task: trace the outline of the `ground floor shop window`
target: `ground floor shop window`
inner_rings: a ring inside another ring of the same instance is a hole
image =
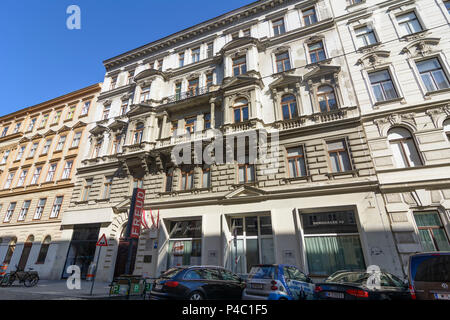
[[[202,220],[189,220],[187,221],[170,221],[169,230],[168,259],[168,268],[175,266],[188,265],[201,265],[202,233]]]
[[[244,217],[232,217],[230,220],[230,230],[233,237],[230,243],[228,256],[229,256],[227,267],[236,273],[248,273],[253,265],[260,264],[271,264],[275,263],[273,236],[271,221],[271,216],[248,216]]]
[[[302,221],[305,247],[309,273],[313,275],[327,276],[339,270],[360,270],[365,269],[365,265],[358,230],[353,211],[340,211],[338,212],[331,212],[307,214],[302,214]]]
[[[80,268],[81,274],[81,278],[85,280],[89,266],[94,259],[95,252],[96,248],[96,244],[98,240],[99,235],[100,225],[75,225],[74,228],[72,238],[67,255],[66,261],[63,273],[63,278],[67,278],[69,276],[66,272],[68,266],[72,265],[76,265]]]
[[[414,217],[418,228],[420,241],[425,252],[430,251],[450,251],[449,241],[444,228],[438,212],[436,211],[430,211],[426,212],[414,212]]]

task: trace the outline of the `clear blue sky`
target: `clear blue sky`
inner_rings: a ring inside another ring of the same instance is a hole
[[[206,20],[253,2],[252,0],[193,0],[189,1],[173,0],[31,0],[1,0],[0,9],[0,33],[2,44],[0,51],[1,72],[0,77],[0,116],[56,97],[98,82],[103,81],[105,71],[102,61]],[[73,3],[81,8],[81,30],[67,30],[66,25],[66,8]]]

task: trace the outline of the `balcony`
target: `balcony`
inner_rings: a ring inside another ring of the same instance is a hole
[[[210,87],[197,87],[197,88],[185,92],[181,92],[171,96],[166,97],[168,104],[177,102],[182,101],[188,99],[206,94],[210,92]]]

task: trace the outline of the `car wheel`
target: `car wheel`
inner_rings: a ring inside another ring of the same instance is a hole
[[[202,293],[198,291],[193,291],[195,292],[190,293],[188,299],[191,300],[204,300],[204,297]]]

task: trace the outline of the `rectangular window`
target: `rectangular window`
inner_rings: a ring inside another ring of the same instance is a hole
[[[64,168],[62,176],[62,179],[69,179],[71,174],[73,163],[72,159],[71,161],[67,161]]]
[[[36,220],[37,220],[41,219],[45,206],[47,198],[42,198],[40,199],[39,199],[33,219]]]
[[[188,171],[190,172],[181,172],[181,190],[188,190],[193,189],[194,185],[194,172],[192,171]]]
[[[121,147],[122,135],[116,135],[114,139],[112,147],[111,154],[115,154],[121,152]]]
[[[63,148],[66,140],[66,136],[64,135],[65,136],[61,136],[56,147],[55,151],[61,151]]]
[[[1,137],[5,137],[7,134],[9,127],[7,126],[5,127],[4,127],[2,132]]]
[[[4,222],[8,222],[10,221],[13,214],[15,210],[16,204],[16,202],[11,202],[7,210],[4,220]]]
[[[211,170],[210,166],[206,166],[208,167],[203,168],[202,177],[202,187],[205,188],[210,188],[211,186]]]
[[[184,53],[180,53],[179,56],[179,67],[183,67],[184,65]]]
[[[149,86],[143,87],[141,93],[140,98],[140,102],[144,102],[150,100],[150,84]]]
[[[239,31],[238,31],[236,32],[235,32],[231,34],[232,40],[238,39],[239,37]]]
[[[9,156],[10,152],[10,150],[6,150],[4,153],[1,161],[0,164],[5,164]]]
[[[116,76],[112,77],[111,76],[110,89],[111,90],[116,88],[116,86],[118,77]]]
[[[42,128],[46,126],[49,116],[49,114],[45,114],[44,116],[43,114],[43,117],[41,121],[40,128]]]
[[[47,173],[46,182],[48,182],[53,181],[55,173],[57,166],[57,164],[51,164]]]
[[[73,119],[76,107],[77,106],[71,106],[69,109],[68,114],[67,112],[66,120],[71,120]]]
[[[199,91],[198,92],[199,86],[199,80],[200,79],[196,78],[188,81],[188,93],[190,96],[194,96],[198,95]]]
[[[397,16],[397,21],[401,29],[402,33],[402,35],[408,35],[416,33],[422,31],[422,27],[415,13],[413,12],[409,12],[409,13]]]
[[[17,185],[19,187],[23,186],[28,172],[28,170],[24,169],[24,171],[23,169],[20,175],[19,178]]]
[[[52,142],[52,139],[47,139],[43,148],[41,155],[44,155],[48,153],[49,151],[50,146]]]
[[[82,108],[81,113],[80,115],[83,116],[88,114],[89,112],[90,107],[91,103],[91,101],[88,101],[84,103]]]
[[[202,220],[193,220],[191,221],[171,221],[169,229],[169,240],[168,247],[167,264],[169,268],[174,266],[187,265],[201,265],[202,224]]]
[[[25,150],[25,146],[20,146],[22,147],[19,147],[16,158],[16,161],[21,160],[23,156]]]
[[[109,177],[105,177],[104,185],[103,190],[103,198],[105,199],[109,199],[111,194],[111,189],[113,178],[112,176],[107,176]]]
[[[422,61],[416,62],[417,67],[420,73],[422,80],[426,87],[428,92],[430,92],[449,88],[450,86],[447,76],[444,72],[440,62],[436,57],[431,59],[424,60]]]
[[[353,211],[340,211],[336,212],[329,212],[306,214],[301,215],[306,251],[306,255],[309,273],[314,275],[327,276],[339,270],[365,270],[365,264],[357,226]]]
[[[99,156],[100,154],[100,152],[103,141],[104,140],[101,139],[97,140],[92,151],[92,158],[95,158]]]
[[[25,200],[19,214],[18,221],[22,221],[25,220],[27,214],[31,203],[31,200]]]
[[[288,148],[287,151],[287,158],[289,171],[289,175],[291,178],[302,177],[306,176],[307,175],[306,171],[306,167],[304,154],[304,150],[303,146],[299,146],[301,147]]]
[[[62,112],[63,111],[60,110],[56,111],[53,121],[53,124],[58,124],[61,117]]]
[[[33,130],[34,128],[34,126],[36,122],[36,118],[33,118],[30,122],[28,129],[29,132]]]
[[[311,44],[308,45],[309,52],[310,58],[311,63],[315,63],[326,59],[326,56],[323,43],[324,42],[321,41]]]
[[[302,11],[303,17],[304,25],[307,26],[317,23],[317,17],[315,8],[310,8]]]
[[[178,121],[176,120],[174,121],[172,121],[171,124],[171,135],[177,134],[178,126]]]
[[[398,98],[398,95],[395,88],[389,71],[387,70],[383,70],[377,72],[369,73],[369,77],[374,96],[377,102],[387,101]]]
[[[176,100],[182,99],[181,98],[182,83],[181,82],[177,82],[175,85],[175,92]]]
[[[242,56],[240,57],[235,58],[232,60],[233,64],[233,72],[234,76],[236,76],[244,74],[247,72],[246,65],[246,56]]]
[[[14,179],[15,173],[16,172],[10,172],[7,177],[4,187],[4,189],[9,189],[11,187],[13,179]]]
[[[273,21],[272,22],[272,26],[274,34],[274,36],[277,36],[285,33],[285,28],[284,19],[283,18]]]
[[[81,136],[82,133],[80,132],[76,132],[73,139],[71,147],[74,148],[78,147],[80,142]]]
[[[243,37],[251,37],[251,30],[249,27],[248,29],[244,29],[243,32]]]
[[[103,120],[107,120],[109,117],[109,116],[111,105],[105,105],[104,108],[102,118]]]
[[[208,73],[206,76],[206,87],[209,88],[213,85],[213,75],[212,73]]]
[[[212,42],[211,42],[207,44],[207,57],[209,58],[213,56],[213,49],[214,47]]]
[[[156,61],[157,65],[157,70],[162,71],[163,67],[163,59],[159,59]]]
[[[198,47],[199,48],[195,48],[191,50],[191,57],[192,63],[199,62],[200,60],[200,48]]]
[[[448,237],[438,212],[434,211],[424,212],[414,212],[414,216],[416,224],[418,228],[420,241],[422,245],[424,252],[443,251],[450,251],[450,247]]]
[[[14,126],[13,134],[18,133],[20,129],[21,126],[21,122],[17,122],[19,123],[16,123],[15,128]]]
[[[82,196],[82,201],[88,201],[89,199],[90,194],[93,183],[93,179],[91,177],[90,179],[86,179],[85,182],[84,188]]]
[[[169,168],[167,173],[166,174],[165,188],[165,192],[168,192],[172,191],[173,181],[173,168]]]
[[[196,117],[193,117],[185,119],[185,132],[188,133],[192,134],[193,133],[196,131],[196,123],[197,119]]]
[[[444,3],[447,10],[450,15],[450,1],[445,1]]]
[[[125,115],[127,113],[128,109],[128,100],[123,100],[121,106],[120,116],[121,115]]]
[[[204,129],[210,129],[211,127],[211,114],[209,113],[205,113],[204,116]]]
[[[42,167],[37,167],[34,172],[31,183],[31,185],[33,185],[37,184],[42,170]]]
[[[237,123],[248,120],[249,116],[248,111],[248,105],[240,105],[233,108],[234,112],[234,122]]]
[[[254,164],[245,163],[243,164],[239,164],[238,167],[238,175],[239,183],[245,183],[254,182],[255,180],[255,169]]]
[[[56,218],[58,217],[61,210],[61,208],[63,200],[63,196],[57,196],[55,199],[53,206],[51,211],[50,218]]]
[[[34,157],[35,154],[38,147],[39,143],[36,142],[32,144],[28,157],[30,158]]]
[[[358,47],[363,47],[375,44],[377,41],[374,31],[371,26],[366,26],[355,29],[355,33],[356,35]]]
[[[288,52],[286,52],[282,53],[276,54],[276,60],[277,72],[283,72],[288,70],[291,69],[290,61]]]
[[[351,165],[349,153],[347,149],[347,145],[344,139],[340,140],[327,142],[327,146],[330,162],[331,162],[332,172],[343,172],[352,170],[352,165]]]

